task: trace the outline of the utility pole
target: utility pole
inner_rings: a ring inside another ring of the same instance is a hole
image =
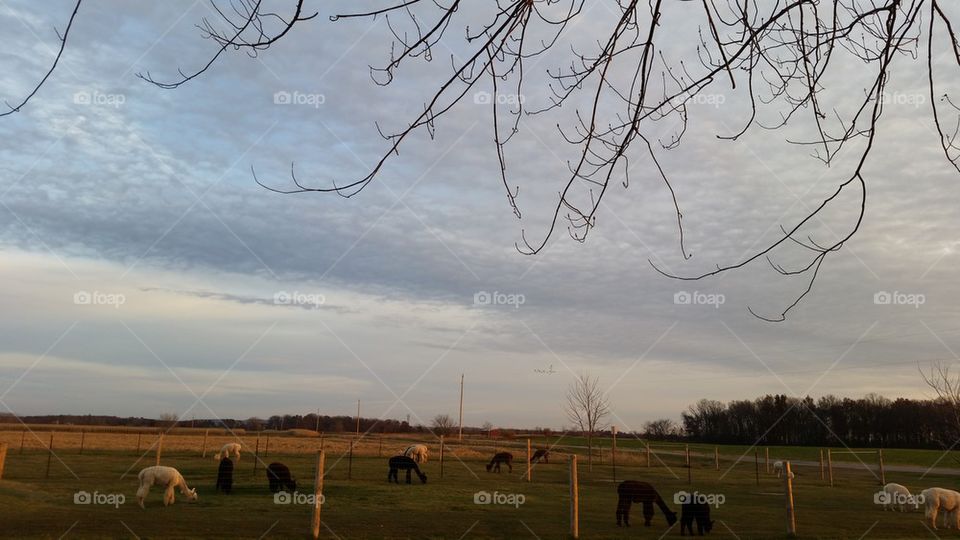
[[[462,442],[463,416],[463,402],[464,380],[464,374],[461,374],[460,389],[460,394],[459,417],[459,429],[458,440]]]
[[[320,410],[318,407],[317,411],[316,420],[316,424],[315,431],[319,432],[320,414]]]

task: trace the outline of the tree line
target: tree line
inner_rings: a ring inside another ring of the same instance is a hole
[[[869,394],[861,398],[842,398],[829,394],[815,400],[809,396],[803,398],[769,394],[752,400],[734,400],[726,403],[702,398],[682,412],[682,425],[665,419],[647,423],[644,434],[651,438],[678,439],[708,443],[777,445],[843,445],[860,447],[944,448],[952,446],[958,437],[957,409],[945,399],[925,400],[899,398],[892,400],[876,394]]]

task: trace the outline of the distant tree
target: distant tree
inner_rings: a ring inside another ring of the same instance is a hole
[[[608,400],[599,384],[599,379],[583,372],[568,388],[567,393],[566,413],[569,420],[574,423],[587,438],[588,452],[588,469],[592,471],[592,448],[593,436],[595,432],[604,428],[605,419],[610,413]]]
[[[433,419],[431,423],[434,433],[438,435],[449,435],[457,425],[455,421],[448,414],[438,414]]]
[[[485,421],[482,425],[482,429],[484,433],[487,437],[490,437],[492,431],[495,426],[490,422],[489,421]]]
[[[644,435],[648,438],[656,440],[663,440],[668,439],[677,435],[680,429],[679,425],[675,421],[666,418],[646,422],[644,425]]]
[[[935,361],[930,364],[928,372],[920,371],[921,377],[926,385],[936,393],[936,399],[947,412],[946,417],[948,430],[944,441],[940,441],[941,445],[952,447],[960,437],[960,374],[952,372],[950,366],[941,361]]]
[[[159,416],[159,422],[160,426],[168,428],[175,427],[177,424],[179,419],[179,415],[175,413],[161,413]]]

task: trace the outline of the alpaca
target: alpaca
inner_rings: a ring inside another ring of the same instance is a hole
[[[413,458],[406,456],[394,456],[389,459],[389,463],[388,482],[392,481],[399,484],[398,475],[399,470],[406,470],[406,483],[411,485],[411,471],[415,472],[424,485],[427,481],[427,475],[421,472],[416,462]]]
[[[287,466],[279,462],[269,463],[266,469],[266,473],[269,485],[269,488],[272,493],[276,493],[287,490],[291,492],[295,492],[297,487],[296,479],[291,474]]]
[[[233,481],[233,474],[234,466],[232,460],[229,458],[225,458],[220,461],[218,469],[217,478],[215,485],[215,490],[219,492],[221,490],[226,494],[230,494],[232,489]]]
[[[944,517],[944,526],[948,528],[954,527],[960,529],[960,493],[950,490],[937,487],[932,487],[921,492],[925,506],[925,517],[928,521],[932,529],[937,530],[936,522],[938,514],[942,513]]]
[[[682,505],[680,521],[681,525],[680,532],[681,536],[685,535],[685,530],[689,532],[692,537],[693,533],[693,523],[696,522],[698,535],[703,536],[705,532],[708,533],[712,530],[713,522],[710,518],[710,507],[708,503],[703,503],[687,502]]]
[[[654,513],[653,504],[657,505],[666,518],[668,525],[672,527],[677,521],[676,513],[672,512],[652,485],[645,482],[627,480],[617,486],[618,498],[618,503],[616,511],[617,526],[625,525],[629,528],[629,514],[632,503],[642,503],[645,526],[650,526]]]
[[[537,449],[532,457],[532,462],[537,463],[541,461],[548,464],[549,462],[549,450],[545,449]]]
[[[507,464],[510,473],[512,473],[512,466],[513,454],[506,452],[501,452],[495,454],[489,464],[486,465],[487,472],[491,472],[492,468],[496,470],[496,472],[500,473],[501,464]]]
[[[214,455],[214,460],[219,461],[220,459],[228,457],[232,453],[236,460],[239,463],[241,448],[242,444],[238,443],[226,443],[217,454]]]
[[[919,509],[918,501],[912,497],[910,491],[905,486],[895,483],[887,483],[882,490],[884,494],[882,501],[885,511],[897,509],[901,512],[905,512],[907,503],[912,503],[914,510]]]
[[[420,444],[415,445],[408,446],[401,455],[412,458],[419,464],[426,463],[428,458],[428,449],[426,445]]]
[[[773,470],[777,477],[777,478],[781,478],[784,474],[785,468],[783,461],[778,460],[773,463]],[[791,479],[795,478],[795,474],[791,469],[790,477]]]
[[[164,500],[164,507],[175,502],[174,488],[179,488],[181,493],[186,496],[188,500],[193,501],[199,499],[196,490],[188,488],[184,478],[175,468],[164,466],[152,466],[142,469],[138,475],[139,485],[137,492],[137,499],[140,507],[144,509],[144,501],[149,492],[151,486],[156,485],[165,487]]]

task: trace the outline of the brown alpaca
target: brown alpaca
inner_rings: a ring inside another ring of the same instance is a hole
[[[499,474],[501,464],[505,464],[508,466],[508,470],[512,473],[512,466],[513,454],[506,452],[501,452],[494,455],[490,463],[485,466],[488,473],[494,468]]]
[[[673,526],[677,520],[676,513],[670,510],[656,490],[650,483],[629,480],[620,483],[617,489],[619,498],[616,511],[617,527],[623,525],[629,527],[629,514],[632,503],[642,503],[645,526],[650,526],[654,513],[653,504],[657,505],[666,518],[668,525]]]

